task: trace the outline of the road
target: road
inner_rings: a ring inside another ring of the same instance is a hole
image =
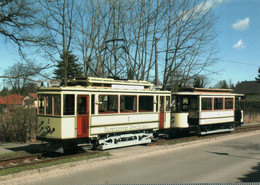
[[[84,168],[67,170],[66,171],[45,177],[43,173],[40,178],[34,177],[35,181],[24,183],[28,184],[106,184],[104,183],[122,184],[161,183],[187,183],[191,182],[196,183],[219,182],[260,182],[260,131],[252,133],[234,135],[227,137],[207,140],[201,142],[197,142],[183,146],[170,146],[147,147],[143,146],[123,148],[124,149],[111,150],[112,155],[121,155],[125,152],[125,157],[118,159],[114,158],[100,162],[96,165],[92,165]],[[139,154],[132,155],[131,153],[136,147]],[[146,151],[148,147],[150,151]],[[147,152],[142,152],[142,150]]]

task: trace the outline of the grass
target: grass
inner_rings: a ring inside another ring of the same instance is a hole
[[[16,152],[11,152],[0,154],[0,160],[11,158],[16,157],[20,157],[29,155],[31,154],[25,151],[18,151]]]
[[[87,155],[80,156],[68,158],[58,160],[54,161],[50,161],[45,163],[33,164],[28,166],[16,167],[11,168],[3,169],[0,170],[0,176],[2,176],[17,173],[24,171],[26,171],[38,169],[46,167],[50,167],[51,166],[64,164],[78,161],[87,160],[100,157],[106,156],[110,156],[111,155],[107,152],[92,152]]]

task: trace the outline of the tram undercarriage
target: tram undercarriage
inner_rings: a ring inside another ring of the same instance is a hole
[[[97,144],[98,144],[96,148],[100,150],[104,150],[109,149],[123,147],[129,146],[136,145],[151,143],[153,135],[152,131],[140,131],[142,132],[134,133],[127,133],[119,134],[107,135],[99,138],[97,142]]]
[[[47,151],[51,152],[64,153],[66,152],[75,150],[81,148],[79,147],[85,148],[103,150],[131,146],[136,145],[147,144],[152,142],[153,135],[153,131],[139,131],[141,132],[131,133],[127,133],[113,134],[109,135],[109,134],[101,136],[97,138],[92,139],[88,138],[82,139],[58,140],[50,140],[44,141],[42,142],[41,151]]]
[[[200,135],[205,135],[217,133],[221,133],[234,131],[235,125],[234,123],[224,123],[226,124],[221,123],[219,124],[207,125],[203,125],[197,126],[196,131],[197,134]]]

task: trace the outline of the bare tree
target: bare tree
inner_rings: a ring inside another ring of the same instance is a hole
[[[16,93],[20,94],[24,94],[25,90],[25,88],[28,84],[33,82],[34,83],[39,81],[33,79],[34,77],[39,76],[40,72],[44,69],[48,68],[48,66],[34,66],[27,63],[17,62],[11,66],[5,71],[5,75],[4,76],[0,76],[0,78],[5,78],[6,80],[7,85],[9,85],[12,90]]]
[[[47,1],[43,0],[40,1],[41,9],[42,16],[40,17],[41,21],[39,24],[40,27],[49,38],[48,43],[45,42],[45,44],[41,43],[38,44],[38,47],[41,52],[44,52],[53,63],[55,65],[58,58],[64,54],[72,50],[73,35],[74,33],[75,25],[77,22],[77,14],[75,8],[75,1],[66,0],[58,1]],[[64,55],[64,82],[66,87],[67,78],[68,58],[70,56]]]
[[[35,3],[31,1],[25,0],[4,0],[0,2],[0,10],[1,8],[0,17],[0,35],[4,37],[7,41],[11,41],[18,45],[19,49],[25,44],[23,43],[32,42],[38,42],[40,37],[36,37],[36,36],[33,31],[35,22],[36,21],[35,16],[37,11],[35,7],[34,6]]]
[[[214,40],[216,36],[213,29],[215,18],[211,13],[212,7],[208,7],[207,2],[195,1],[185,0],[187,1],[168,1],[167,5],[166,14],[164,22],[165,24],[165,30],[160,42],[162,43],[166,42],[164,49],[165,55],[163,58],[164,62],[163,81],[163,88],[166,89],[167,85],[173,86],[176,82],[180,85],[185,85],[185,83],[195,75],[199,74],[207,68],[211,63],[213,58],[212,57],[215,51],[214,44]],[[179,77],[179,72],[181,72],[182,76],[181,80],[176,81],[174,77]]]
[[[50,3],[43,1],[42,5],[45,12],[44,17],[45,22],[43,26],[52,39],[46,46],[41,45],[41,48],[55,61],[64,51],[77,48],[82,60],[85,76],[94,76],[105,77],[109,76],[142,80],[154,80],[155,57],[158,53],[158,61],[161,81],[164,89],[175,84],[180,85],[184,85],[195,76],[208,70],[209,66],[213,64],[215,48],[214,45],[215,34],[213,28],[215,18],[212,12],[212,6],[208,6],[207,1],[194,1],[190,0],[180,1],[176,0],[172,1],[150,1],[146,0],[132,1],[83,1],[77,2],[64,0]],[[156,37],[159,50],[155,51]]]

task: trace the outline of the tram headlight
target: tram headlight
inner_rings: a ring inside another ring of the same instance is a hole
[[[44,128],[44,131],[47,133],[49,133],[51,130],[50,126],[48,126]]]

